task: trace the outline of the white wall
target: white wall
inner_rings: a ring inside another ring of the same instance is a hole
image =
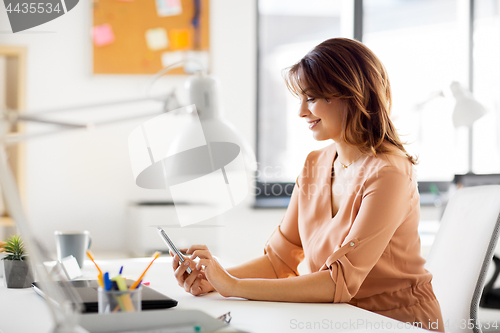
[[[101,128],[91,132],[74,131],[27,142],[26,199],[27,213],[36,232],[49,248],[54,249],[53,231],[58,230],[89,230],[93,236],[93,247],[97,250],[117,250],[123,248],[123,234],[126,206],[130,201],[151,198],[163,198],[166,194],[162,192],[141,189],[135,186],[128,158],[127,141],[128,133],[144,120]],[[26,46],[28,50],[27,65],[27,110],[39,110],[140,96],[149,77],[141,75],[92,75],[92,54],[90,34],[92,13],[90,0],[82,0],[75,8],[60,18],[24,32],[12,34],[4,6],[0,6],[0,45]],[[211,0],[210,9],[211,49],[213,72],[221,81],[221,101],[227,117],[253,146],[255,141],[256,69],[256,6],[254,0]],[[125,111],[118,108],[114,114],[103,110],[95,112],[64,115],[64,119],[107,119],[135,109],[128,107]],[[155,91],[181,85],[186,77],[169,77],[158,84]],[[45,127],[30,125],[28,131],[44,130]]]

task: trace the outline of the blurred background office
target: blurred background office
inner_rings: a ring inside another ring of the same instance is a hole
[[[97,128],[91,131],[73,130],[25,141],[17,147],[19,163],[15,167],[24,205],[33,229],[46,246],[55,253],[54,230],[89,230],[93,239],[92,250],[104,256],[145,255],[163,245],[151,225],[167,224],[180,247],[194,243],[206,243],[219,255],[233,262],[249,259],[262,253],[265,242],[281,220],[293,185],[307,153],[330,143],[314,141],[304,123],[297,117],[298,101],[287,91],[282,78],[282,70],[296,62],[315,45],[328,38],[341,37],[357,38],[372,49],[387,67],[393,90],[393,120],[410,152],[419,157],[418,171],[422,202],[422,225],[421,232],[423,246],[430,246],[450,186],[456,185],[456,175],[470,174],[494,176],[500,173],[500,1],[496,0],[344,0],[340,1],[322,0],[207,0],[201,4],[207,4],[209,46],[206,51],[209,70],[219,81],[220,104],[225,116],[256,151],[258,167],[247,199],[235,208],[205,223],[185,228],[175,227],[176,214],[168,191],[142,189],[136,186],[129,161],[128,140],[129,133],[148,118],[134,120]],[[58,19],[16,34],[12,34],[5,8],[0,8],[0,49],[25,50],[25,65],[17,95],[17,105],[11,100],[13,73],[9,66],[18,66],[5,54],[0,57],[0,105],[36,112],[144,96],[144,90],[154,72],[130,74],[105,73],[107,68],[96,70],[95,54],[104,48],[95,37],[95,27],[104,20],[112,26],[120,12],[96,19],[95,6],[115,2],[126,7],[128,0],[83,1]],[[50,118],[74,122],[96,122],[158,110],[158,105],[151,101],[75,112],[55,114]],[[472,123],[458,126],[453,114],[457,100],[450,88],[451,82],[459,82],[461,94],[468,96],[469,90],[486,111]],[[157,94],[175,90],[181,105],[185,105],[187,98],[184,84],[189,74],[170,73],[157,81],[151,91]],[[28,123],[20,127],[26,134],[47,131],[47,125]],[[14,229],[3,207],[2,238]],[[151,48],[151,58],[172,46]],[[129,53],[116,55],[116,63],[126,59]],[[185,7],[192,0],[173,1]]]

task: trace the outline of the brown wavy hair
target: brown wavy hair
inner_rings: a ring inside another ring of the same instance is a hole
[[[381,62],[371,50],[363,44],[354,40],[343,38],[331,38],[318,45],[293,66],[287,69],[284,76],[288,88],[294,95],[299,96],[307,95],[316,98],[338,98],[343,100],[346,107],[343,113],[343,127],[341,138],[347,143],[358,148],[362,153],[371,153],[375,156],[379,153],[395,153],[391,146],[400,150],[412,164],[416,164],[417,160],[406,151],[390,118],[391,104],[391,89],[387,71]]]

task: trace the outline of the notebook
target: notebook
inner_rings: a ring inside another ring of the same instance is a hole
[[[65,283],[69,283],[74,289],[80,297],[82,302],[83,308],[82,312],[87,313],[98,312],[98,295],[97,290],[99,286],[97,280],[74,280],[76,281],[60,282],[56,282],[60,287],[64,288],[66,287]],[[163,309],[174,307],[177,305],[177,301],[147,286],[142,286],[142,310]],[[43,297],[45,296],[40,286],[36,281],[31,285],[34,291]],[[126,279],[127,286],[129,287],[135,282],[132,280]]]
[[[245,332],[228,325],[219,319],[213,318],[204,312],[197,310],[175,309],[169,310],[156,310],[136,312],[121,312],[106,314],[83,314],[80,318],[79,324],[89,332],[94,333],[114,333],[118,332],[137,333],[185,333],[201,332],[205,333],[214,332]]]

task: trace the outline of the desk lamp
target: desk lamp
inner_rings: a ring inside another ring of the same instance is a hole
[[[485,115],[487,111],[484,106],[477,101],[472,95],[470,91],[464,88],[457,82],[452,82],[450,86],[453,96],[456,101],[452,116],[453,124],[456,128],[463,126],[469,127],[473,125],[473,123]]]
[[[488,113],[484,106],[477,101],[469,90],[464,88],[457,82],[452,82],[450,88],[456,101],[452,116],[453,124],[456,128],[463,126],[468,127],[468,174],[472,174],[473,154],[473,123]]]
[[[47,123],[60,126],[62,130],[82,128],[90,129],[98,125],[105,125],[151,115],[152,113],[95,124],[78,124],[62,121],[55,121],[44,119],[38,114],[34,116],[13,116],[13,113],[6,112],[0,115],[0,181],[7,209],[16,223],[18,230],[22,235],[28,250],[36,272],[48,299],[47,303],[55,323],[53,332],[87,332],[78,325],[79,306],[76,293],[69,288],[71,294],[65,294],[61,289],[50,283],[54,280],[43,264],[43,259],[50,257],[33,233],[23,209],[15,179],[9,166],[6,151],[7,144],[24,141],[38,136],[59,133],[61,129],[43,134],[27,135],[16,134],[12,135],[7,134],[11,124],[21,121]],[[211,91],[215,86],[206,82],[213,82],[201,74],[197,74],[202,81],[189,82],[191,99],[196,103],[202,103],[210,101]],[[159,98],[150,97],[138,99],[97,104],[53,110],[48,112],[61,111],[80,110],[95,107],[101,107],[112,106],[145,100],[156,100],[162,102],[162,111],[167,111],[167,103],[175,99],[175,93],[170,93]],[[212,108],[199,104],[205,121],[211,122],[210,111],[216,109],[212,102],[206,106],[214,106]],[[253,155],[243,139],[240,143],[243,151],[248,149],[250,160]],[[213,132],[209,128],[218,128],[220,133],[222,133],[222,125],[207,125],[207,133]],[[201,86],[208,88],[200,92],[196,92],[201,82]],[[219,122],[228,125],[220,117]],[[53,302],[59,303],[60,307],[56,307]],[[176,152],[180,152],[179,148],[174,148]],[[180,65],[176,63],[169,68]]]
[[[475,121],[484,116],[487,112],[486,108],[474,98],[471,92],[467,89],[461,86],[459,82],[455,81],[451,83],[450,87],[455,103],[452,115],[452,121],[455,128],[458,128],[463,126],[468,128],[469,133],[468,142],[468,174],[472,173],[473,147],[473,142],[472,127]],[[446,97],[442,90],[434,93],[424,101],[415,105],[415,109],[418,111],[422,109],[425,105],[436,98]]]
[[[183,111],[189,115],[187,123],[177,131],[175,137],[165,131],[162,122],[168,122],[164,115],[149,120],[134,130],[129,137],[129,148],[133,172],[138,186],[149,189],[169,189],[180,225],[184,226],[207,220],[233,208],[244,200],[248,193],[249,171],[256,171],[255,157],[252,150],[232,125],[223,118],[217,92],[217,81],[200,71],[193,76],[186,82],[189,98],[190,106],[177,110],[179,112]],[[174,204],[190,202],[190,205],[176,205]]]

